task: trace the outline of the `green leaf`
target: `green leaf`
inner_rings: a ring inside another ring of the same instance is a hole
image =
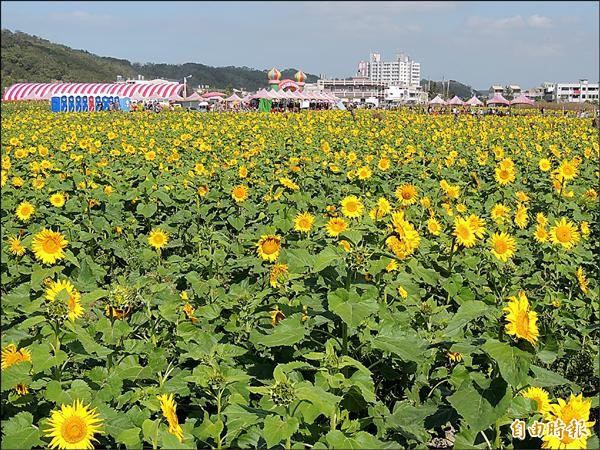
[[[335,430],[328,432],[325,438],[330,449],[375,449],[384,448],[384,444],[376,438],[367,432],[361,431],[350,437],[346,435],[341,430]]]
[[[459,329],[472,320],[485,314],[490,308],[490,307],[483,302],[479,301],[469,301],[462,304],[455,315],[450,320],[449,324],[443,332],[447,336]]]
[[[160,422],[160,419],[151,420],[146,418],[142,425],[142,429],[144,441],[150,444],[158,446],[158,430]]]
[[[153,216],[157,211],[157,206],[155,203],[151,203],[145,204],[139,203],[136,208],[136,212],[142,214],[145,218],[149,218]]]
[[[289,250],[285,250],[283,253],[286,257],[290,273],[299,273],[303,272],[303,269],[313,266],[315,261],[315,257],[309,253],[306,249],[299,249]]]
[[[236,231],[240,231],[245,227],[246,221],[244,217],[245,216],[229,216],[227,220],[229,224],[233,226],[236,230]]]
[[[41,440],[41,430],[37,427],[33,427],[33,417],[31,413],[27,412],[20,412],[6,421],[2,422],[2,434],[1,449],[12,450],[27,450],[33,447],[40,447],[44,448],[48,444]]]
[[[463,425],[467,426],[475,433],[482,431],[492,424],[506,412],[511,402],[511,391],[508,387],[507,382],[500,378],[495,378],[486,389],[483,389],[469,379],[465,381],[455,393],[447,398],[449,402],[464,419]]]
[[[322,414],[329,416],[335,411],[336,405],[343,399],[340,397],[330,393],[317,386],[314,386],[307,381],[306,384],[296,388],[296,395],[299,400],[308,400],[314,405],[319,407]]]
[[[360,298],[354,290],[350,291],[340,288],[328,295],[328,305],[330,310],[337,315],[347,324],[351,327],[355,328],[368,317],[373,314],[379,309],[375,298],[370,298],[367,294]]]
[[[299,342],[304,338],[306,331],[302,322],[301,321],[301,314],[294,314],[278,323],[270,334],[263,335],[257,334],[252,334],[250,340],[255,344],[263,345],[267,347],[282,346],[290,346]]]
[[[29,374],[31,367],[31,362],[24,361],[13,365],[5,369],[2,369],[1,384],[1,391],[3,392],[15,388],[17,384],[24,384],[29,385],[31,382],[31,378]]]
[[[141,429],[139,427],[135,427],[124,430],[117,435],[116,440],[117,443],[123,443],[128,448],[137,447],[141,447],[140,434]]]
[[[394,335],[379,335],[372,339],[372,347],[387,352],[389,352],[398,356],[405,361],[421,362],[424,353],[426,349],[427,343],[415,335],[413,336],[409,336],[398,333]]]
[[[313,267],[313,272],[317,273],[332,265],[336,260],[341,260],[341,255],[337,252],[335,247],[331,246],[328,246],[323,250],[316,256],[315,261]]]
[[[514,346],[494,340],[488,340],[481,348],[498,363],[499,369],[502,376],[510,385],[516,388],[527,382],[529,368],[531,361],[533,355],[521,350]]]
[[[431,269],[427,269],[421,266],[415,259],[411,259],[408,264],[411,269],[412,273],[416,275],[419,278],[426,283],[432,286],[436,285],[438,281],[440,276],[436,271]]]
[[[534,386],[543,387],[554,386],[558,386],[568,384],[572,384],[571,381],[556,373],[535,365],[531,365],[529,369],[533,372],[534,378],[531,383]]]
[[[50,344],[46,343],[42,343],[42,344],[31,347],[32,359],[32,370],[34,374],[42,372],[52,367],[58,366],[67,360],[67,355],[64,351],[60,350],[55,355],[51,348]]]
[[[79,325],[75,325],[77,339],[81,343],[87,353],[91,355],[94,354],[100,357],[105,357],[111,353],[112,353],[112,350],[99,344],[89,335],[88,331]]]
[[[264,422],[263,435],[268,448],[273,447],[278,444],[283,440],[286,440],[290,437],[298,430],[299,424],[298,420],[293,417],[286,417],[284,422],[279,415],[270,415],[265,418]]]

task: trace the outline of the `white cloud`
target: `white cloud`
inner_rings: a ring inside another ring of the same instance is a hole
[[[530,27],[535,28],[548,28],[552,27],[552,20],[548,17],[536,14],[535,14],[527,18],[527,23]]]
[[[520,15],[516,15],[516,16],[494,19],[485,18],[476,16],[467,17],[466,26],[472,29],[482,31],[500,31],[523,27],[525,23],[523,19]]]

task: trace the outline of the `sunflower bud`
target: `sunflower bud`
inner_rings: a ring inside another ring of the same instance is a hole
[[[293,402],[296,397],[294,388],[293,384],[289,380],[285,380],[276,382],[270,389],[270,395],[273,402],[278,406],[287,406]]]

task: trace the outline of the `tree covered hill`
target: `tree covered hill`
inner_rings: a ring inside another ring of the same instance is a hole
[[[78,50],[21,32],[1,29],[1,84],[2,92],[9,85],[20,82],[115,82],[117,75],[129,78],[142,74],[146,79],[159,78],[182,81],[184,76],[193,75],[188,81],[192,86],[207,85],[214,89],[244,88],[248,90],[256,90],[267,85],[266,73],[270,69],[260,70],[243,67],[213,67],[197,63],[186,63],[181,65],[148,63],[132,63],[128,60],[99,56],[83,50]],[[298,70],[291,68],[282,71],[282,78],[292,78]],[[318,76],[307,74],[307,82],[316,82]]]

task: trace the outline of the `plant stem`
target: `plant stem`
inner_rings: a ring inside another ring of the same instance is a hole
[[[498,419],[495,424],[495,433],[496,431],[495,438],[495,449],[500,449],[501,447],[500,425],[499,420]]]
[[[484,431],[483,430],[479,433],[481,433],[488,446],[489,449],[491,450],[493,449],[492,445],[486,435]]]

